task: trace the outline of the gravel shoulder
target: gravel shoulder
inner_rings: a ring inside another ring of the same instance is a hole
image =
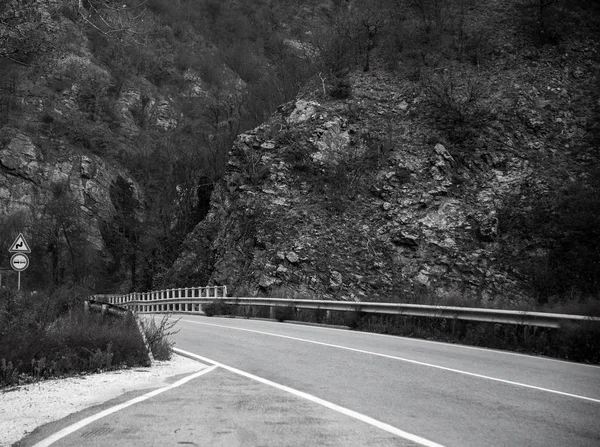
[[[0,447],[9,446],[18,441],[38,427],[47,423],[58,420],[89,407],[100,404],[128,392],[142,389],[155,388],[165,384],[167,378],[178,375],[195,372],[205,368],[205,364],[174,354],[170,361],[155,361],[152,367],[139,367],[90,375],[48,380],[40,382],[24,385],[0,392]]]

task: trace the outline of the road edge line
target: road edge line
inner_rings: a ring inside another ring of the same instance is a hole
[[[190,320],[180,320],[189,323],[243,331],[298,341],[344,350],[396,360],[408,363],[442,370],[477,378],[529,389],[535,390],[596,403],[600,405],[600,399],[593,398],[585,396],[527,384],[471,372],[420,361],[410,359],[351,347],[328,343],[280,334],[256,330],[216,324],[210,323],[198,322]]]
[[[416,435],[406,432],[391,425],[357,412],[304,392],[272,381],[252,374],[185,350],[177,348],[172,348],[176,353],[208,363],[236,374],[267,385],[320,405],[337,412],[363,422],[399,437],[416,443],[425,447],[445,447],[440,444],[434,442]]]
[[[527,357],[536,360],[540,360],[563,363],[569,365],[573,365],[600,369],[600,364],[585,363],[542,355],[523,352],[504,350],[503,349],[470,345],[445,341],[424,339],[415,337],[387,334],[354,329],[347,326],[341,326],[316,323],[304,324],[307,322],[299,322],[295,320],[285,320],[282,324],[294,324],[298,326],[309,326],[316,327],[327,330],[344,331],[356,334],[363,334],[371,336],[386,337],[394,339],[404,339],[416,342],[428,344],[439,344],[457,348],[487,352],[491,352],[505,355]],[[196,312],[173,312],[173,314],[184,316],[199,316],[207,318],[211,318],[236,319],[250,321],[264,321],[276,323],[277,319],[247,317],[227,316],[223,315],[208,317],[204,313]],[[153,313],[146,313],[146,315],[153,315]]]
[[[51,445],[61,439],[88,425],[93,422],[123,409],[180,386],[196,378],[218,369],[218,365],[214,365],[185,377],[169,385],[152,391],[143,395],[107,409],[81,420],[62,429],[37,443],[32,447],[46,447]]]

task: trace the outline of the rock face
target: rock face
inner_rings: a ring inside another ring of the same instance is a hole
[[[110,186],[119,175],[126,177],[125,173],[108,165],[98,157],[70,151],[60,154],[55,154],[49,160],[29,137],[17,131],[4,128],[0,140],[0,216],[6,216],[21,212],[30,218],[40,215],[52,198],[52,189],[57,185],[65,185],[81,211],[82,227],[87,229],[87,238],[94,248],[102,250],[103,244],[99,228],[99,221],[108,220],[114,211],[110,198]]]
[[[513,153],[497,153],[486,161],[460,165],[442,143],[432,142],[414,143],[421,140],[409,126],[408,111],[417,98],[409,95],[388,99],[391,89],[384,85],[379,91],[355,88],[353,99],[345,102],[302,99],[282,106],[267,123],[238,137],[231,151],[227,172],[213,194],[211,212],[186,240],[183,251],[172,272],[173,282],[183,285],[206,282],[228,285],[234,293],[272,292],[283,288],[311,297],[351,300],[398,300],[409,295],[425,293],[435,297],[470,296],[483,302],[497,298],[526,296],[525,286],[499,259],[497,210],[503,199],[535,174],[527,161]],[[360,74],[353,79],[354,86],[371,85]]]

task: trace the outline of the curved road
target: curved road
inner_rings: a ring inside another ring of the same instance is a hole
[[[180,332],[173,337],[177,348],[202,356],[205,362],[214,361],[325,400],[427,440],[446,446],[600,446],[600,367],[492,350],[358,332],[264,321],[186,316],[179,321]]]
[[[170,385],[142,394],[135,392],[39,428],[17,445],[74,447],[115,445],[140,446],[189,445],[213,447],[282,446],[460,446],[600,446],[600,367],[472,347],[343,330],[266,321],[221,318],[185,315],[178,322],[179,332],[173,336],[177,351],[202,361],[199,372],[180,378],[172,378]]]

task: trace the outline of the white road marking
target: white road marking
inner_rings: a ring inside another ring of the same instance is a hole
[[[305,327],[312,327],[320,330],[341,331],[354,334],[359,334],[367,336],[384,337],[408,340],[412,342],[449,346],[455,348],[488,352],[492,352],[503,355],[525,357],[539,361],[555,362],[582,367],[600,369],[600,365],[585,363],[580,363],[572,361],[542,356],[491,348],[480,347],[448,342],[436,341],[397,335],[384,334],[380,333],[363,331],[354,331],[344,328],[327,327],[327,326],[318,324],[310,325],[305,325],[300,322],[296,322],[295,325],[300,328]],[[230,317],[209,317],[215,319],[222,318],[230,320],[235,319],[250,321],[261,321],[274,322],[274,319],[262,318]],[[202,314],[195,314],[200,317],[207,318]],[[184,313],[184,317],[189,315]],[[149,313],[145,315],[153,315]],[[171,314],[163,314],[166,315],[173,315]]]
[[[177,348],[172,349],[179,354],[200,360],[231,372],[289,393],[296,396],[318,404],[342,414],[361,421],[392,434],[426,447],[443,447],[442,445],[413,434],[406,432],[388,424],[341,406],[309,394],[269,380],[221,363],[205,357]]]
[[[363,331],[352,331],[348,329],[328,327],[316,324],[310,327],[316,327],[322,330],[342,331],[357,334],[380,337],[385,337],[397,339],[402,339],[420,343],[442,345],[448,346],[455,348],[488,352],[492,352],[504,355],[526,357],[532,359],[553,362],[557,362],[571,365],[575,365],[584,367],[600,369],[600,365],[585,363],[581,363],[555,358],[546,357],[539,355],[533,355],[524,353],[508,351],[498,349],[481,347],[448,342],[436,341],[397,335],[384,334],[380,333]],[[259,320],[255,318],[239,318],[249,320]],[[309,327],[308,325],[297,324],[297,326],[304,327]],[[266,321],[273,322],[271,319],[263,319]]]
[[[153,391],[123,403],[107,409],[84,419],[65,428],[42,440],[34,445],[34,447],[46,447],[84,427],[95,421],[135,404],[146,400],[167,391],[180,386],[194,379],[217,369],[217,364],[183,378],[172,384],[162,388]]]
[[[419,361],[355,348],[311,340],[267,332],[231,326],[200,322],[189,320],[180,320],[186,322],[229,329],[233,329],[288,339],[330,347],[392,359],[414,364],[452,372],[469,376],[521,387],[584,400],[596,403],[600,403],[600,399],[591,398],[589,397],[531,385],[479,374]]]

